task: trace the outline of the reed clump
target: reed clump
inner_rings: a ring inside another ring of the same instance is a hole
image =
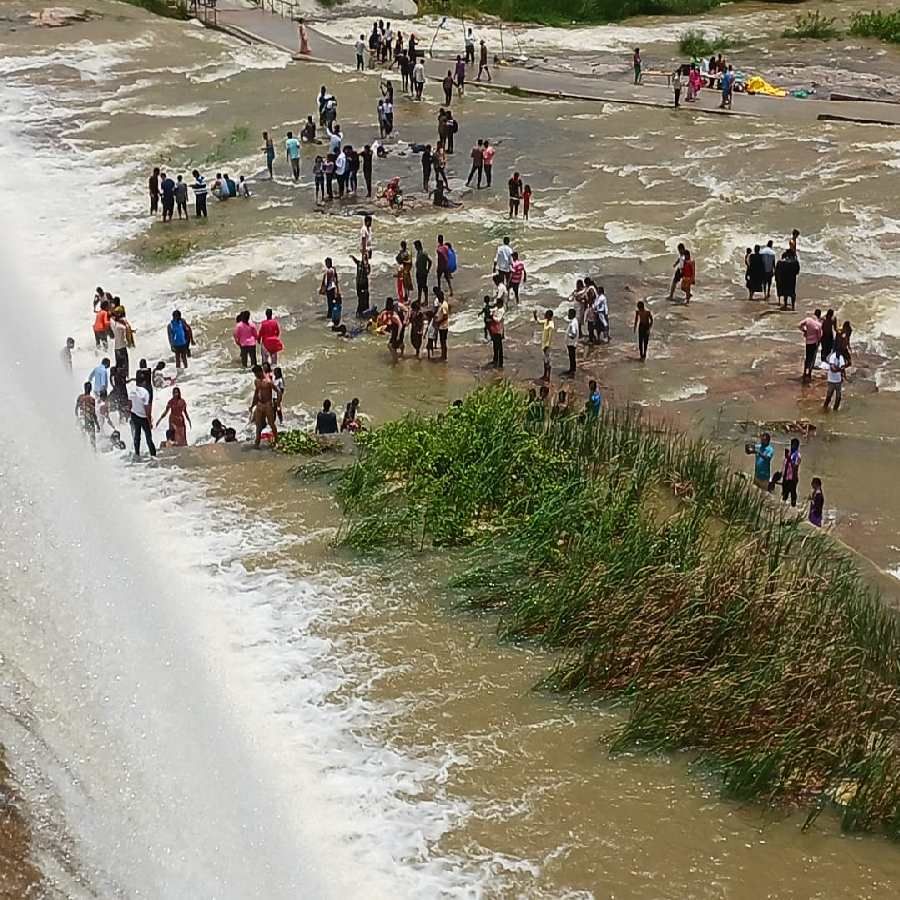
[[[833,541],[771,504],[746,480],[732,471],[715,447],[629,413],[558,415],[532,403],[510,386],[478,389],[459,406],[433,417],[411,416],[367,434],[359,462],[338,477],[338,493],[348,517],[342,540],[356,547],[465,546],[460,573],[451,581],[466,608],[497,614],[501,639],[533,641],[557,653],[557,662],[541,686],[629,704],[629,716],[613,738],[612,749],[687,750],[721,778],[724,792],[734,798],[805,805],[811,821],[825,806],[837,801],[846,830],[878,830],[900,837],[900,632],[896,620]]]

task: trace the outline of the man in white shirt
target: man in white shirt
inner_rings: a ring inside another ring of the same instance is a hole
[[[566,344],[569,360],[569,370],[563,374],[567,377],[574,377],[576,373],[576,350],[580,336],[580,328],[578,323],[576,310],[572,307],[568,313],[568,322],[566,330]]]
[[[363,34],[361,34],[355,44],[356,60],[356,71],[362,71],[365,69],[365,65],[364,58],[367,45]]]
[[[602,285],[597,288],[598,294],[594,302],[594,309],[597,315],[597,325],[600,333],[604,335],[606,343],[609,343],[610,337],[608,302]]]
[[[413,69],[413,83],[415,91],[415,99],[421,101],[425,82],[425,70],[423,61],[419,57]]]
[[[776,263],[776,255],[773,246],[773,241],[769,240],[766,245],[759,251],[763,261],[765,294],[766,299],[770,298],[771,287],[774,275]]]
[[[503,238],[503,242],[497,249],[493,266],[494,273],[502,274],[507,285],[509,284],[511,273],[513,260],[512,258],[513,250],[511,246],[509,236]]]
[[[145,437],[150,457],[156,457],[156,449],[152,435],[152,403],[149,392],[144,385],[144,381],[142,377],[129,392],[130,420],[134,444],[134,452],[135,458],[140,458],[141,442],[141,434]]]
[[[339,198],[344,196],[347,179],[347,159],[343,149],[341,149],[338,154],[335,160],[335,176],[337,177]]]
[[[340,127],[339,125],[334,125],[333,129],[326,124],[326,133],[329,139],[329,153],[333,154],[337,156],[341,149],[343,140]]]
[[[366,215],[362,226],[360,230],[360,251],[362,259],[371,259],[373,246],[372,224],[373,220],[371,215]]]
[[[845,358],[842,354],[839,346],[828,356],[825,364],[827,368],[827,390],[823,409],[828,410],[833,396],[835,400],[833,411],[837,412],[841,404],[842,396],[842,384],[847,363]]]

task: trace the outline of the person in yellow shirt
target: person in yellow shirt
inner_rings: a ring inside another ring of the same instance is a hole
[[[553,320],[554,316],[552,309],[546,309],[544,316],[544,322],[542,330],[541,345],[543,356],[543,373],[542,380],[547,383],[550,383],[551,369],[551,350],[555,328]]]

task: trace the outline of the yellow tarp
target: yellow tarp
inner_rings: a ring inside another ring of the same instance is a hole
[[[784,97],[788,94],[786,90],[771,85],[762,78],[758,76],[754,76],[748,80],[746,87],[746,92],[753,94],[762,94],[777,97]]]

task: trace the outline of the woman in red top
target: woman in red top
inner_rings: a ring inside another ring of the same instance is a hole
[[[258,327],[258,337],[261,348],[262,363],[270,362],[272,366],[277,365],[278,355],[285,347],[280,339],[280,325],[273,315],[272,309],[266,309],[265,314],[266,318]]]
[[[157,423],[157,428],[165,416],[169,414],[169,427],[174,433],[174,438],[172,442],[174,446],[187,446],[185,419],[188,426],[192,425],[187,410],[186,402],[181,398],[181,390],[176,386],[172,390],[172,396]]]

